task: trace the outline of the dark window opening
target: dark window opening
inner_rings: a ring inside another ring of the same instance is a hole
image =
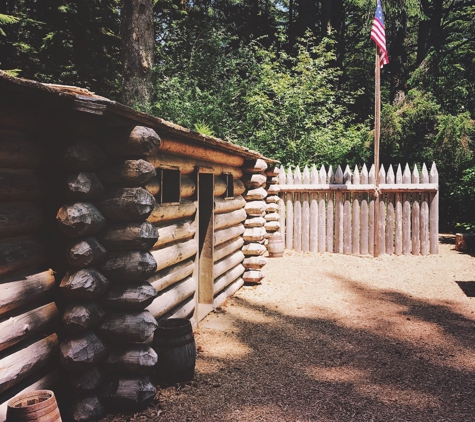
[[[181,182],[180,172],[179,169],[160,169],[160,203],[173,203],[180,202],[181,196],[180,194]]]
[[[229,173],[224,173],[223,176],[224,179],[226,184],[226,190],[224,194],[225,199],[226,198],[230,198],[230,199],[234,197],[234,190],[233,175]]]

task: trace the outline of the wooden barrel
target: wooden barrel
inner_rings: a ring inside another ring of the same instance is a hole
[[[61,422],[61,418],[54,393],[49,390],[38,390],[21,394],[11,399],[7,405],[7,422],[21,422],[25,421],[34,422]]]
[[[284,245],[284,241],[283,238],[279,232],[274,233],[274,234],[269,236],[267,248],[268,248],[269,257],[283,257],[284,249],[285,249]]]
[[[158,321],[158,326],[154,334],[154,349],[158,356],[158,362],[155,368],[155,380],[161,384],[171,384],[188,381],[193,379],[196,360],[196,347],[192,329],[191,323],[188,319],[180,318],[172,318]]]

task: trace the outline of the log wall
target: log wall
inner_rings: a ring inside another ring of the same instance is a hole
[[[7,401],[20,392],[34,389],[39,385],[43,388],[50,388],[57,379],[58,328],[59,312],[55,302],[55,280],[52,268],[53,249],[44,232],[50,225],[47,215],[47,209],[43,198],[49,195],[47,177],[45,169],[49,163],[41,146],[41,140],[22,125],[11,122],[9,129],[0,129],[0,421],[5,420]]]

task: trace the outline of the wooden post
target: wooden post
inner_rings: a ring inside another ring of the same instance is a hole
[[[360,253],[364,255],[369,254],[369,246],[368,241],[369,237],[368,232],[369,228],[368,219],[369,214],[368,205],[368,193],[363,193],[361,200],[361,218],[360,222],[361,236],[360,246],[361,244]],[[364,184],[368,184],[368,172],[367,168],[364,163],[362,168],[361,173],[360,183]],[[371,237],[371,244],[373,241],[373,237]]]
[[[376,47],[375,62],[375,127],[374,150],[374,166],[377,173],[379,169],[379,153],[380,131],[380,110],[381,106],[380,99],[380,56],[378,51],[378,47]],[[375,221],[379,222],[380,203],[379,192],[379,178],[376,174],[375,180],[376,196],[375,200],[376,204],[374,209],[375,213]],[[380,247],[379,242],[380,236],[378,224],[376,224],[374,234],[374,256],[376,257],[380,255]]]
[[[318,252],[318,230],[319,228],[318,223],[318,219],[319,211],[318,213],[317,193],[310,193],[310,217],[309,222],[310,226],[309,231],[309,248],[310,252]],[[319,176],[317,171],[315,165],[313,165],[310,174],[311,184],[318,184]]]
[[[431,194],[430,197],[430,254],[438,254],[438,246],[439,224],[439,191]],[[438,185],[439,180],[438,171],[434,162],[431,167],[429,179],[430,183],[437,183]]]

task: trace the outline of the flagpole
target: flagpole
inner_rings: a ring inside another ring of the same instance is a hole
[[[380,255],[379,234],[380,230],[379,223],[379,204],[380,200],[379,195],[379,154],[380,132],[380,111],[381,107],[380,90],[380,67],[381,69],[379,50],[376,45],[375,74],[375,126],[374,149],[375,186],[375,205],[374,244],[374,256],[376,257]]]

